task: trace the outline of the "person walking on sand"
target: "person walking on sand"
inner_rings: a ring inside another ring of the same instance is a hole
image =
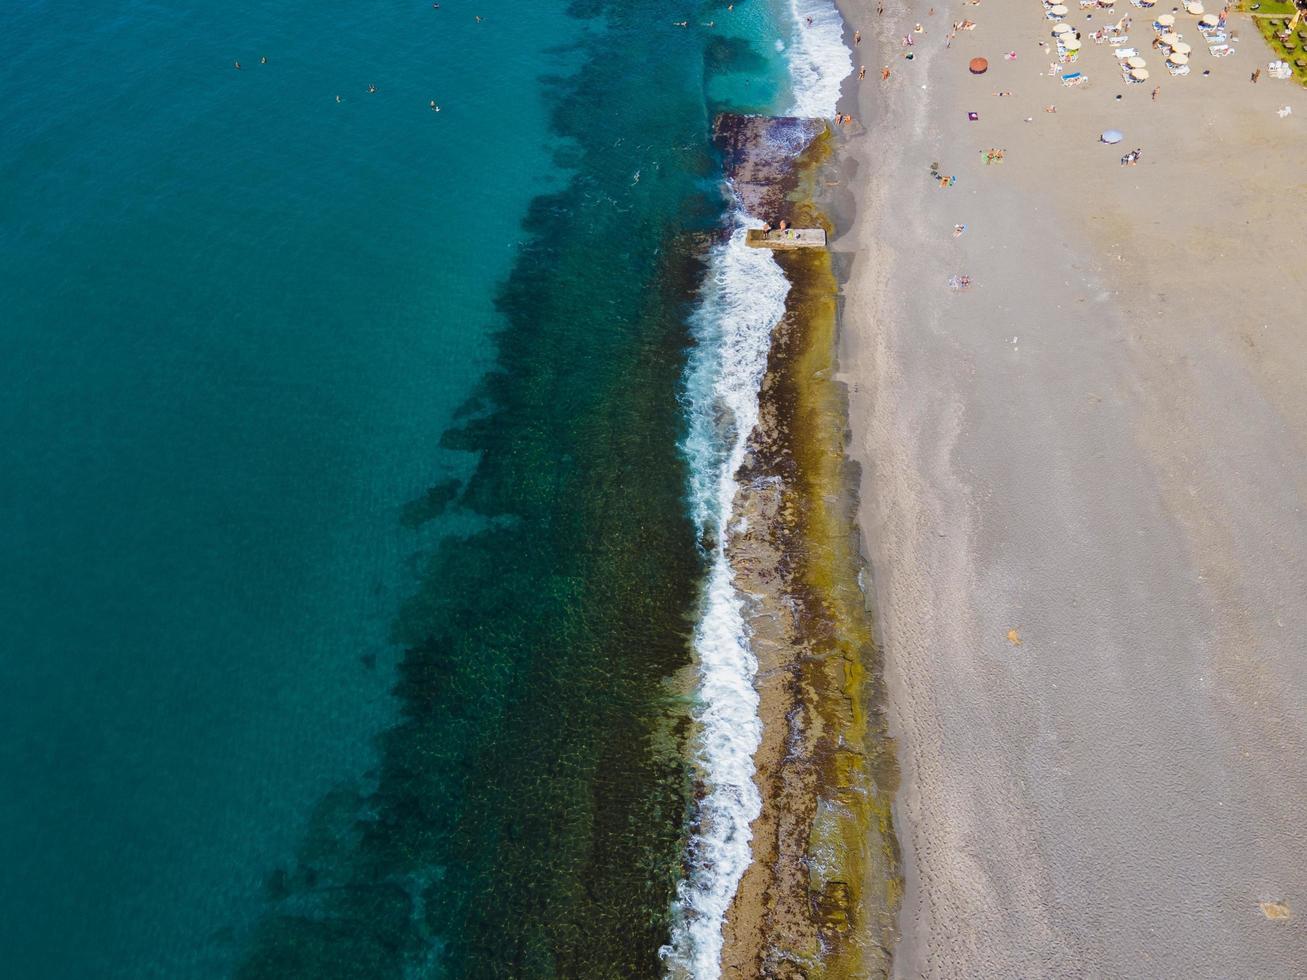
[[[1250,77],[1250,81],[1255,84],[1258,82],[1261,74],[1261,69],[1259,68],[1252,72]]]
[[[854,38],[855,46],[860,45],[861,41],[861,35],[860,31],[855,31]]]
[[[858,78],[860,80],[865,80],[867,69],[865,65],[860,67]]]
[[[1152,101],[1157,101],[1158,95],[1160,91],[1160,86],[1153,88],[1151,96]]]
[[[888,80],[890,76],[891,72],[889,66],[884,66],[881,73],[882,81]]]

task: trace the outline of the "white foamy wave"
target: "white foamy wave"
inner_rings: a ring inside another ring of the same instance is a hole
[[[851,54],[843,39],[844,23],[832,0],[786,0],[792,15],[793,31],[787,52],[794,101],[788,111],[794,116],[828,118],[835,114],[843,82],[854,70]]]
[[[754,781],[754,756],[762,736],[754,678],[757,667],[725,549],[737,485],[734,480],[759,413],[758,391],[765,372],[772,331],[783,315],[789,284],[768,250],[747,247],[744,228],[760,224],[738,215],[734,234],[711,252],[702,300],[690,323],[697,343],[687,366],[685,396],[690,424],[684,447],[690,468],[690,508],[700,536],[712,543],[711,563],[694,638],[699,674],[695,765],[707,791],[697,808],[698,827],[690,843],[687,877],[679,883],[671,942],[662,951],[672,976],[708,980],[719,978],[725,916],[740,880],[751,860],[751,823],[761,813],[761,799]]]

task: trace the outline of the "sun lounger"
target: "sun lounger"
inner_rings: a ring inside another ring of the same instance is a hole
[[[1188,65],[1179,65],[1179,66],[1168,63],[1167,68],[1171,75],[1176,76],[1185,76],[1190,73],[1190,69]]]
[[[1109,45],[1115,47],[1129,42],[1129,38],[1127,34],[1107,40]]]
[[[1227,44],[1218,44],[1209,48],[1209,53],[1215,57],[1225,57],[1233,53],[1235,49]]]
[[[1222,32],[1217,32],[1204,35],[1206,43],[1209,45],[1221,44],[1225,43],[1229,40],[1228,35]]]
[[[1134,47],[1117,49],[1113,52],[1120,61],[1130,57],[1136,57],[1139,53]]]

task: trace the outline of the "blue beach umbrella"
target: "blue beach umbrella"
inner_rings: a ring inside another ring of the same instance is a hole
[[[1107,130],[1102,133],[1100,138],[1102,142],[1109,144],[1115,144],[1120,143],[1123,139],[1123,135],[1120,131],[1114,130]]]

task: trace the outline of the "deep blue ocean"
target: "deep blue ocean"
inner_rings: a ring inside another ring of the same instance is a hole
[[[636,976],[657,974],[694,801],[684,678],[705,563],[686,504],[682,383],[706,241],[727,213],[708,130],[716,109],[769,110],[789,100],[790,0],[667,4],[653,0],[285,0],[281,4],[11,0],[0,8],[7,53],[0,71],[0,429],[0,972],[9,977]]]

